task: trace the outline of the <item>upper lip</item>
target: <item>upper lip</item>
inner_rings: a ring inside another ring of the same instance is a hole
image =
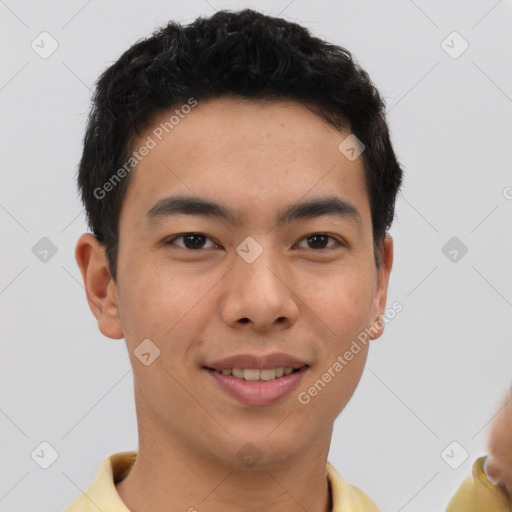
[[[223,369],[235,368],[244,369],[258,369],[287,368],[300,368],[307,365],[305,362],[290,355],[283,353],[272,353],[268,354],[243,354],[235,355],[219,360],[208,363],[203,366],[219,371]]]

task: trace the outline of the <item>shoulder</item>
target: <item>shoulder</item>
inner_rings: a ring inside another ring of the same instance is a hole
[[[124,478],[132,466],[138,453],[134,451],[125,451],[116,453],[104,459],[99,468],[94,479],[85,492],[78,496],[73,502],[64,512],[97,512],[99,508],[103,512],[129,512],[116,490],[115,484]]]
[[[327,461],[327,473],[332,495],[333,507],[332,512],[341,512],[348,509],[352,512],[379,512],[379,510],[373,501],[361,490],[357,487],[349,484],[343,479],[331,464]]]

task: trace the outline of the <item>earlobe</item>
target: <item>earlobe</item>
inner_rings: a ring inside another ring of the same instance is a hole
[[[94,235],[90,233],[86,233],[80,236],[75,249],[75,257],[81,273],[89,306],[98,323],[99,330],[106,336],[113,339],[119,339],[124,337],[124,332],[120,322],[119,315],[117,289],[109,270],[104,246],[100,244]]]
[[[383,334],[384,330],[384,322],[382,319],[383,315],[379,315],[379,316],[375,318],[373,323],[369,329],[368,328],[370,340],[372,340],[372,341],[377,339]]]

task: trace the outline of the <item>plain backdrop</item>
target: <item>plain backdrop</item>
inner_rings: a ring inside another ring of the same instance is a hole
[[[489,423],[512,379],[512,156],[512,1],[497,1],[314,1],[294,0],[241,2],[203,1],[0,1],[0,80],[1,146],[0,229],[2,253],[0,272],[0,512],[63,510],[90,484],[104,458],[117,451],[138,449],[132,373],[123,340],[110,340],[100,333],[88,306],[74,254],[76,239],[87,230],[74,179],[93,85],[99,74],[131,45],[171,19],[184,23],[217,10],[250,7],[306,25],[317,35],[350,49],[386,98],[389,123],[396,151],[406,173],[392,231],[396,251],[387,305],[399,300],[404,309],[371,346],[367,367],[353,399],[337,420],[329,459],[347,481],[363,489],[385,511],[442,511],[458,485],[471,474],[472,461],[485,453]],[[45,59],[32,48],[38,37],[46,37],[46,51],[56,42],[59,47]],[[43,470],[36,455],[42,452],[57,459]],[[49,251],[41,262],[41,246]]]

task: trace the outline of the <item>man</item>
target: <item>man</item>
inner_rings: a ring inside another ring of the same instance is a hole
[[[327,460],[334,421],[350,400],[363,373],[370,342],[383,333],[388,284],[393,260],[393,241],[388,233],[403,175],[390,141],[382,99],[368,77],[347,51],[314,38],[301,26],[247,10],[238,13],[220,12],[185,27],[172,23],[129,49],[98,81],[77,178],[92,232],[81,236],[75,251],[91,308],[105,337],[125,338],[133,369],[139,436],[139,451],[117,453],[106,459],[91,487],[68,508],[68,512],[87,510],[116,511],[248,510],[329,512],[379,510],[366,494],[345,482]],[[449,505],[449,510],[509,510],[512,504],[508,457],[511,452],[498,440],[490,460],[483,457],[474,462],[474,479],[465,482]],[[506,419],[493,439],[509,435]]]

